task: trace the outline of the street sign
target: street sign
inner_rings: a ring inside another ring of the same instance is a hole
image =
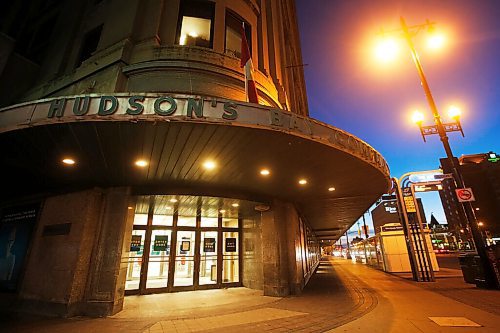
[[[415,200],[411,192],[411,188],[407,187],[402,189],[403,199],[405,206],[407,212],[410,213],[416,212],[415,201]]]
[[[470,188],[462,188],[460,189],[456,189],[456,194],[459,202],[468,202],[475,201],[474,195],[472,189]]]
[[[440,179],[438,180],[445,179],[453,179],[453,174],[449,173],[447,174],[435,174],[434,177],[436,179]]]

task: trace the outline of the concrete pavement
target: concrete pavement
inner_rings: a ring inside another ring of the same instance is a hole
[[[347,260],[325,257],[302,295],[283,298],[264,297],[261,292],[243,288],[127,297],[124,310],[113,317],[95,319],[87,318],[57,319],[36,318],[29,316],[1,322],[2,332],[141,332],[152,333],[175,332],[368,332],[496,332],[500,331],[500,291],[479,290],[462,282],[460,277],[439,279],[436,283],[418,283],[385,273],[360,264],[354,264]],[[462,327],[441,325],[449,324],[478,325]]]

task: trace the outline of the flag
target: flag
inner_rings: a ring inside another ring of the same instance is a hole
[[[244,24],[242,24],[241,33],[242,38],[241,47],[241,56],[240,67],[244,68],[245,76],[245,90],[247,101],[253,103],[258,103],[258,97],[254,79],[253,78],[253,66],[251,57],[246,37]]]

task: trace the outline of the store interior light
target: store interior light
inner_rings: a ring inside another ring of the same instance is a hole
[[[329,187],[328,190],[329,191],[331,192],[336,190],[335,187]]]
[[[169,200],[170,202],[174,203],[178,202],[178,200],[174,198],[173,198]]]
[[[301,179],[297,182],[301,185],[306,185],[307,184],[307,180],[305,179]]]
[[[239,207],[239,204],[238,203],[234,203],[233,202],[232,207]]]

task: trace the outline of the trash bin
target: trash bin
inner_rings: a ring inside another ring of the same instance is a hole
[[[477,264],[474,263],[474,259],[477,255],[474,253],[461,253],[458,258],[463,275],[464,280],[466,283],[470,283],[473,284],[477,282],[475,280],[476,276]]]
[[[476,255],[474,255],[473,260],[474,280],[474,282],[478,288],[488,288],[488,286],[486,282],[484,271],[480,256]]]

